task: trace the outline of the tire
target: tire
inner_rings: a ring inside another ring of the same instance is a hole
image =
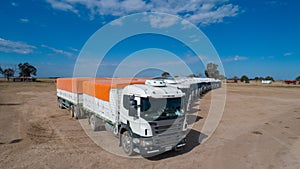
[[[73,105],[73,117],[75,120],[79,119],[79,112],[80,114],[78,107],[75,105]]]
[[[121,141],[123,150],[128,156],[132,156],[134,152],[133,151],[133,146],[132,137],[129,131],[125,131],[122,135],[121,137]]]
[[[74,105],[70,105],[70,114],[73,119],[74,116]]]
[[[91,127],[93,131],[97,131],[97,127],[96,120],[97,117],[93,114],[94,115],[91,115],[89,120]]]
[[[88,116],[87,121],[88,119],[88,124],[91,125],[91,116],[92,116],[89,112]]]
[[[62,99],[58,98],[57,103],[58,107],[61,109],[65,108],[63,107],[63,103]]]

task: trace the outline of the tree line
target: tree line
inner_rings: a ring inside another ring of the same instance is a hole
[[[35,67],[27,62],[23,63],[19,63],[18,66],[17,70],[16,68],[10,68],[2,69],[0,66],[0,72],[4,77],[5,79],[6,77],[8,81],[12,76],[13,78],[15,73],[18,69],[19,71],[19,76],[17,77],[31,77],[32,75],[36,76],[37,70]]]
[[[213,63],[208,63],[206,67],[206,70],[204,72],[205,76],[209,78],[213,78],[222,80],[225,79],[225,76],[221,74],[220,73],[218,69],[218,65]],[[171,76],[169,72],[164,72],[160,75],[163,77],[169,77]],[[200,72],[198,75],[194,74],[191,74],[186,77],[202,77],[202,75]],[[179,76],[175,76],[173,77],[177,77]]]
[[[273,77],[269,76],[263,77],[256,77],[252,79],[249,78],[248,76],[244,75],[239,78],[236,76],[235,76],[232,78],[231,79],[236,81],[239,80],[242,82],[249,83],[250,80],[256,80],[256,81],[267,80],[275,81]]]
[[[213,63],[208,63],[204,72],[205,76],[209,78],[213,78],[222,80],[227,79],[224,75],[220,74],[219,70],[218,69],[218,65]],[[232,78],[229,79],[237,81],[238,80],[240,80],[242,82],[249,83],[251,79],[252,80],[260,81],[263,80],[269,80],[274,81],[274,78],[270,76],[262,77],[256,77],[252,79],[245,75],[244,75],[239,78],[236,76],[235,76]],[[161,76],[163,77],[167,77],[170,76],[170,73],[166,72],[163,72]],[[188,77],[200,77],[203,75],[199,74],[198,76],[194,74],[190,74],[192,75],[188,75]],[[299,76],[295,78],[296,81],[300,81],[300,76]]]
[[[248,78],[248,76],[244,75],[239,78],[236,76],[235,76],[232,78],[230,79],[235,80],[240,80],[242,82],[246,82],[246,83],[250,81],[251,80],[259,81],[264,80],[268,80],[275,81],[273,77],[269,76],[263,77],[256,77],[252,79]],[[300,76],[299,76],[294,79],[296,81],[300,81]]]

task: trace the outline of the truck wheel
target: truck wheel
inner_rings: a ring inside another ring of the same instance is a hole
[[[126,131],[122,134],[121,138],[122,146],[124,152],[129,156],[133,155],[133,145],[132,138],[129,132],[130,131]]]
[[[74,105],[71,105],[70,108],[70,114],[73,119],[74,116]]]
[[[74,120],[79,119],[79,111],[78,107],[74,105],[73,108],[73,118],[76,119]]]
[[[63,103],[62,99],[59,98],[57,101],[57,104],[60,109],[61,109],[65,108],[63,107]]]
[[[93,131],[97,131],[97,127],[96,124],[97,126],[96,122],[96,118],[97,118],[94,114],[92,115],[91,115],[89,120],[91,127]]]

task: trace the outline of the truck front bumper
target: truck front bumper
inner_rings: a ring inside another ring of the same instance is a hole
[[[156,155],[172,150],[179,151],[177,150],[182,150],[186,144],[186,139],[184,138],[178,143],[177,144],[164,146],[156,145],[135,144],[135,148],[134,150],[142,156],[147,157],[155,156]]]

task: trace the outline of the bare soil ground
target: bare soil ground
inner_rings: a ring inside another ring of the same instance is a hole
[[[257,85],[228,84],[225,110],[221,121],[216,131],[208,141],[203,144],[199,144],[199,132],[208,112],[210,104],[210,92],[200,99],[200,110],[196,118],[197,120],[188,138],[188,144],[184,151],[178,152],[168,152],[153,158],[125,158],[107,152],[93,142],[82,129],[80,123],[72,119],[67,110],[58,109],[56,103],[56,92],[55,83],[48,82],[24,83],[14,83],[0,82],[0,168],[129,168],[214,168],[250,168],[275,169],[287,168],[294,169],[300,167],[300,88],[293,87],[277,86],[270,87]]]

